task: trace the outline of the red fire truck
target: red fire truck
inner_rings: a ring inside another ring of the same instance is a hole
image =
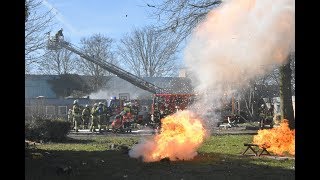
[[[153,100],[151,108],[151,121],[155,123],[160,123],[160,120],[168,115],[172,114],[178,110],[183,110],[187,109],[189,105],[191,105],[194,101],[195,95],[193,94],[154,94]]]

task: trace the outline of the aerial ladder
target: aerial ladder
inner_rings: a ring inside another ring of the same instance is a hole
[[[62,28],[56,35],[52,37],[48,33],[48,37],[47,48],[50,50],[58,50],[64,48],[74,53],[75,53],[86,60],[91,62],[110,72],[114,74],[120,78],[136,86],[153,94],[154,96],[152,105],[151,116],[151,121],[154,122],[158,122],[156,123],[157,125],[160,121],[160,115],[159,117],[155,117],[156,112],[160,111],[160,109],[155,110],[154,106],[157,104],[158,105],[162,103],[158,103],[158,97],[165,96],[163,97],[169,98],[171,97],[175,99],[180,98],[185,99],[189,97],[183,94],[171,94],[169,93],[165,90],[131,73],[126,71],[111,63],[105,62],[103,62],[91,56],[81,52],[81,50],[69,42],[65,41],[63,36],[62,33]]]
[[[48,41],[47,48],[51,50],[57,50],[63,48],[67,49],[68,50],[93,63],[110,72],[114,74],[120,78],[142,89],[152,93],[153,94],[164,93],[163,89],[145,80],[131,73],[126,71],[111,63],[101,61],[84,53],[82,53],[80,49],[70,43],[65,41],[62,34],[62,30],[60,30],[55,36],[51,37],[48,34]]]

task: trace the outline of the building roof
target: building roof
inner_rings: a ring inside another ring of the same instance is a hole
[[[60,77],[57,75],[25,75],[25,98],[34,98],[39,96],[43,96],[47,98],[58,98],[56,94],[52,89],[51,84],[47,81],[55,79]],[[191,84],[191,79],[184,77],[145,77],[143,79],[161,88],[166,90],[166,93],[193,93],[193,88]],[[116,76],[107,76],[104,78],[109,79],[104,90],[112,92],[117,92],[116,94],[122,93],[122,91],[130,91],[136,94],[148,93],[147,92],[118,77]],[[88,76],[80,76],[83,78],[89,80]],[[66,89],[68,88],[68,84],[66,84]]]
[[[49,80],[56,78],[56,76],[51,76],[45,75],[41,76],[37,75],[26,75],[25,78],[25,97],[28,98],[34,98],[39,96],[43,96],[49,98],[56,98],[56,95],[48,81]]]

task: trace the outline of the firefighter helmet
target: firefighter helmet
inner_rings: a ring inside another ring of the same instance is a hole
[[[90,106],[88,105],[87,103],[85,106],[86,108]]]
[[[73,104],[78,104],[78,100],[74,100]]]

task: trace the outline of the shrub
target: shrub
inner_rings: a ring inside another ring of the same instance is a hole
[[[39,140],[46,141],[55,141],[55,142],[64,140],[71,127],[71,123],[67,121],[65,121],[61,119],[50,119],[38,117],[37,117],[33,119],[32,120],[25,123],[25,138],[29,140],[36,141],[41,141]]]
[[[70,129],[71,125],[71,123],[60,119],[50,120],[49,122],[47,130],[48,130],[45,135],[46,138],[52,141],[61,141],[65,139]]]

